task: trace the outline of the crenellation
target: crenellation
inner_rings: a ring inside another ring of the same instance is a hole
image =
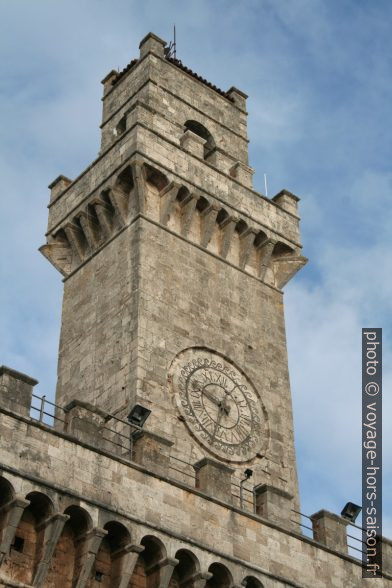
[[[30,411],[33,389],[38,383],[38,381],[31,377],[3,365],[4,366],[0,366],[0,406],[7,409],[14,411],[22,415],[27,416]]]

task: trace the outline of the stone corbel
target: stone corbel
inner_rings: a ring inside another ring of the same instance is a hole
[[[15,536],[16,530],[19,524],[25,508],[31,503],[27,500],[21,497],[17,496],[1,508],[1,510],[4,514],[4,520],[3,529],[1,534],[0,551],[0,567],[5,556],[9,554],[10,548]]]
[[[228,216],[220,225],[221,231],[222,231],[220,252],[220,256],[224,259],[227,257],[235,230],[235,228],[238,222],[238,217],[232,217]]]
[[[113,579],[113,588],[128,588],[131,580],[132,575],[140,553],[144,551],[145,547],[141,545],[129,544],[122,548],[118,551],[112,554],[114,558],[118,557],[122,558],[120,571],[119,576]]]
[[[92,252],[98,244],[98,240],[93,226],[94,221],[90,214],[83,211],[79,214],[78,218],[86,239],[89,247]]]
[[[110,238],[112,234],[113,230],[112,216],[105,202],[98,198],[93,201],[93,205],[97,215],[100,226],[106,238]]]
[[[200,245],[206,249],[212,237],[216,222],[216,219],[219,211],[219,207],[215,205],[211,205],[201,212],[202,222]]]
[[[280,258],[276,258],[273,262],[273,266],[275,278],[275,285],[278,289],[282,289],[293,276],[307,263],[308,259],[301,255],[287,255]]]
[[[240,269],[244,269],[251,255],[256,235],[255,231],[248,227],[240,236],[240,245],[239,264]]]
[[[176,182],[170,182],[160,193],[160,221],[162,225],[167,225],[175,203],[180,187]]]
[[[183,237],[187,237],[189,232],[194,215],[196,208],[197,200],[197,196],[193,195],[194,194],[190,194],[181,204],[182,209],[181,210],[181,234]]]
[[[77,582],[74,588],[85,588],[88,581],[98,552],[103,539],[108,533],[105,529],[99,528],[95,528],[86,534],[83,549],[83,553],[81,559],[81,566]]]
[[[84,235],[79,227],[73,223],[69,221],[64,227],[64,231],[69,242],[72,250],[75,256],[81,261],[83,261],[85,254],[85,248],[83,244],[83,240],[85,240]]]
[[[133,161],[131,164],[132,175],[133,179],[134,187],[135,198],[137,203],[137,208],[138,212],[144,214],[147,195],[146,197],[146,186],[145,169],[143,165],[140,161]]]
[[[266,238],[258,247],[259,255],[259,264],[258,277],[263,280],[265,276],[267,270],[270,264],[271,258],[276,242],[275,240]]]
[[[47,575],[54,552],[63,530],[64,526],[70,517],[67,515],[60,513],[56,513],[42,524],[45,528],[44,537],[44,541],[41,559],[37,567],[32,586],[35,588],[39,588],[44,585],[44,581]]]
[[[64,276],[66,276],[71,272],[72,256],[72,251],[69,242],[65,240],[55,239],[53,241],[42,245],[39,249],[40,253]]]
[[[110,189],[108,193],[111,202],[117,213],[120,220],[122,224],[126,223],[128,216],[128,198],[126,194],[120,189],[117,186]]]

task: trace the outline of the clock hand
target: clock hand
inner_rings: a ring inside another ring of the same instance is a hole
[[[219,406],[219,411],[217,421],[216,421],[213,433],[211,435],[210,444],[214,440],[216,432],[220,423],[221,417],[222,419],[223,413],[222,406]]]
[[[211,394],[208,390],[204,390],[203,393],[206,397],[214,403],[220,408],[221,406],[221,401],[220,401]]]

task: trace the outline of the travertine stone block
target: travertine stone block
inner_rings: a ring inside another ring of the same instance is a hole
[[[205,457],[193,465],[196,472],[196,488],[205,493],[213,497],[228,503],[232,503],[231,478],[234,470],[221,462]]]
[[[254,490],[255,510],[257,514],[285,528],[289,529],[293,527],[292,518],[293,520],[292,508],[293,496],[285,491],[267,484],[262,484],[255,487]]]
[[[154,34],[150,32],[143,38],[139,45],[140,53],[140,58],[144,57],[149,53],[154,53],[159,56],[164,57],[164,49],[166,42]]]
[[[50,200],[50,202],[53,202],[72,182],[73,181],[63,175],[59,175],[48,187],[51,191]]]
[[[346,529],[348,521],[335,514],[325,510],[321,510],[311,516],[314,536],[314,539],[337,551],[347,553],[348,549],[347,544],[347,533]]]
[[[110,442],[110,432],[102,430],[106,424],[107,413],[101,410],[92,404],[75,399],[65,406],[65,423],[64,427],[66,432],[74,436],[81,441],[92,445],[101,449],[105,449],[114,453],[118,452],[117,446]]]
[[[295,195],[287,190],[284,189],[274,196],[271,200],[280,206],[285,210],[290,213],[298,217],[298,203],[300,199]]]
[[[231,167],[230,172],[231,176],[238,180],[242,184],[247,187],[252,188],[253,184],[252,178],[254,173],[254,169],[250,167],[239,161],[237,162]]]
[[[0,407],[10,410],[23,416],[29,416],[31,405],[33,388],[38,382],[38,381],[24,374],[5,366],[0,366]]]
[[[113,82],[119,73],[115,70],[111,70],[103,79],[101,82],[103,84],[104,88],[104,95],[110,90],[111,90],[113,86]]]
[[[249,96],[240,90],[233,86],[227,91],[228,96],[233,99],[234,102],[237,107],[243,111],[246,112],[246,101],[248,97]]]
[[[224,152],[218,148],[214,148],[214,150],[210,152],[206,158],[206,161],[225,173],[228,174],[230,169],[233,164],[233,159]]]
[[[132,460],[164,476],[169,476],[170,449],[173,445],[173,442],[157,434],[147,431],[138,431],[132,434],[132,441],[133,445],[132,452]]]
[[[204,158],[204,147],[207,141],[195,133],[187,129],[180,139],[180,143],[181,147],[190,153],[200,158]]]

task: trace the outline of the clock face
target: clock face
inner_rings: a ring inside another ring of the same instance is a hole
[[[260,399],[249,379],[230,362],[219,355],[203,349],[188,349],[177,358],[172,377],[178,407],[189,429],[199,442],[212,453],[226,460],[242,462],[252,460],[266,440],[266,420]]]

